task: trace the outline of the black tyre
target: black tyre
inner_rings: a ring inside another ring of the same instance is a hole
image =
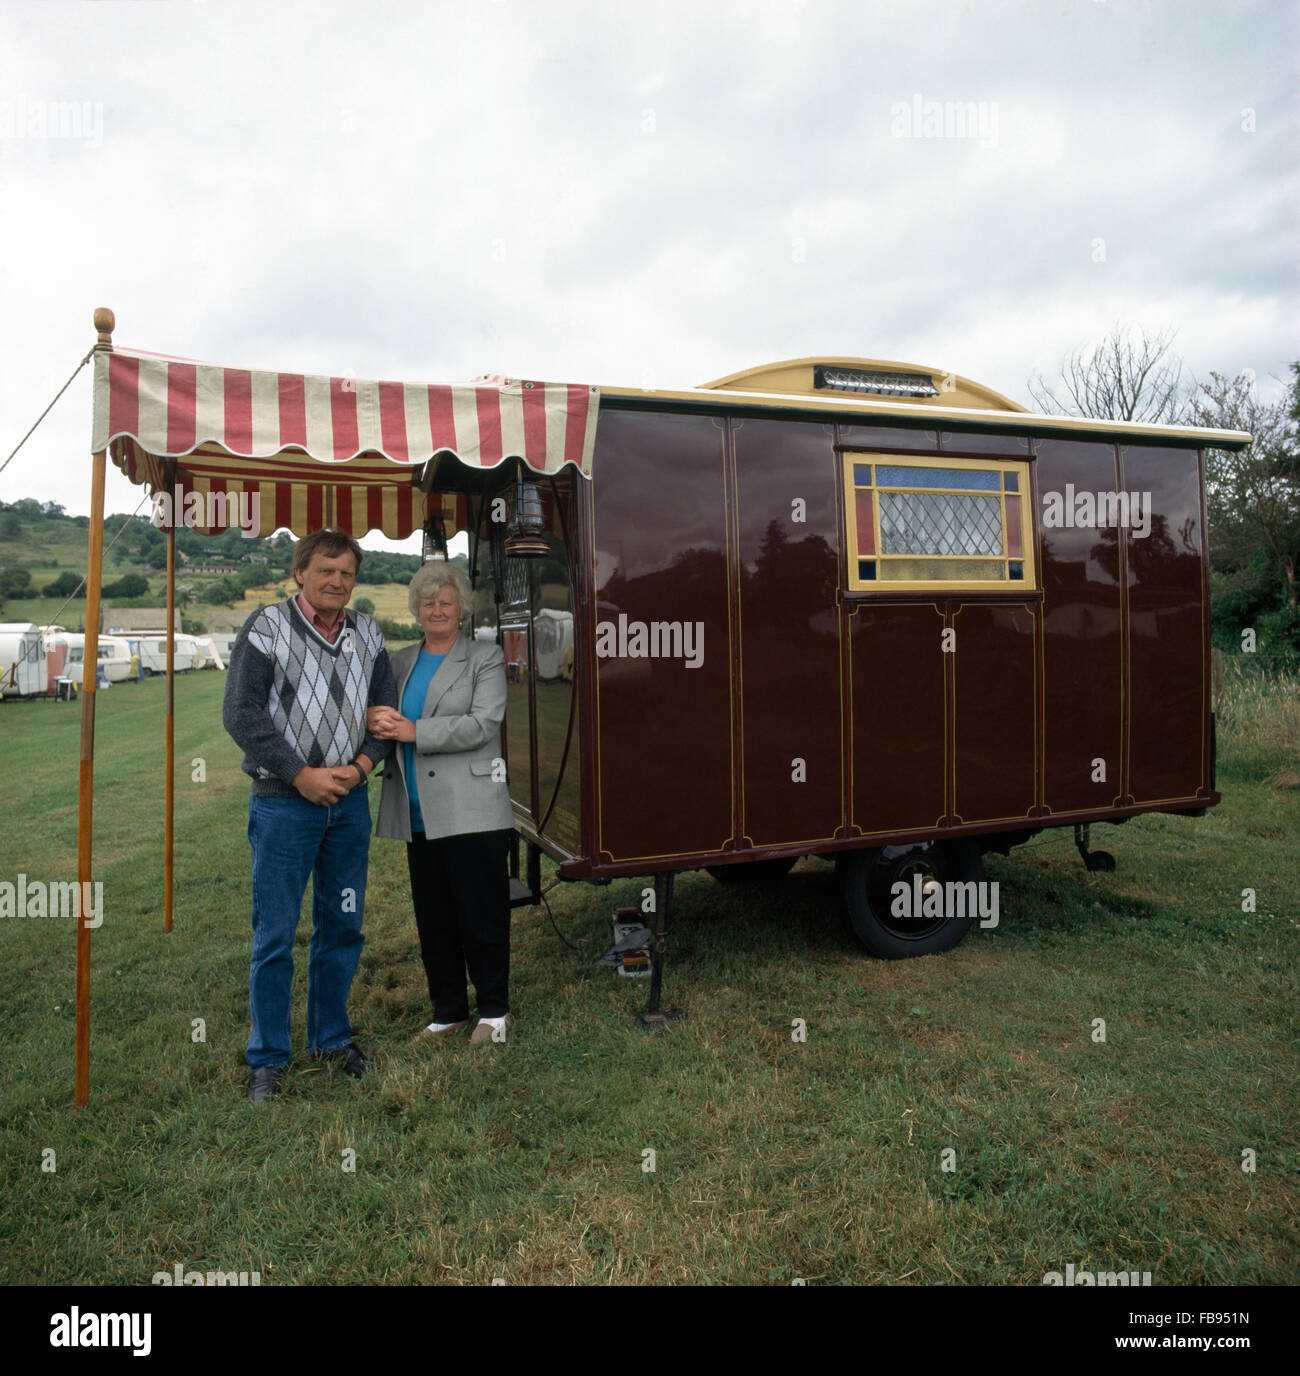
[[[923,902],[922,907],[939,906],[938,913],[913,912],[918,891],[924,897],[933,890],[933,884],[982,883],[985,874],[979,845],[967,839],[945,842],[926,842],[851,852],[840,859],[838,875],[847,921],[858,941],[875,957],[895,959],[932,954],[950,949],[963,938],[977,914],[977,902],[968,901],[977,890],[965,890],[959,895],[945,888],[943,897],[954,901]]]
[[[776,883],[786,875],[794,865],[797,857],[781,858],[737,863],[732,865],[706,867],[708,873],[717,881],[726,885],[757,883]]]

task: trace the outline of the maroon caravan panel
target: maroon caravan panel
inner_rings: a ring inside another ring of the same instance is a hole
[[[1200,516],[1199,452],[1173,448],[1131,447],[1119,451],[1129,501],[1127,543],[1129,601],[1128,638],[1130,695],[1129,792],[1136,803],[1195,797],[1202,786],[1208,788],[1208,761],[1204,760],[1205,666],[1203,583],[1204,536]],[[1136,511],[1150,524],[1146,535]]]
[[[1043,657],[1045,804],[1053,812],[1114,807],[1122,801],[1122,646],[1118,531],[1089,525],[1047,523],[1059,519],[1071,522],[1088,513],[1081,496],[1117,490],[1115,447],[1107,444],[1046,440],[1039,442],[1036,459],[1040,569],[1043,592]]]
[[[832,839],[842,823],[842,718],[838,596],[837,466],[832,426],[750,419],[733,422],[736,467],[740,580],[740,676],[743,788],[743,845],[763,847]]]
[[[966,603],[954,609],[952,625],[956,633],[952,664],[955,697],[954,808],[958,821],[965,823],[1026,818],[1036,804],[1035,708],[1036,608],[1031,605]]]
[[[725,431],[721,418],[609,409],[602,411],[594,462],[592,543],[595,573],[596,725],[594,860],[612,863],[722,850],[732,838],[731,682],[725,486]]]
[[[849,614],[852,697],[852,822],[865,833],[931,828],[941,824],[945,810],[945,658],[941,644],[945,621],[942,607],[930,602],[864,600],[853,604]]]

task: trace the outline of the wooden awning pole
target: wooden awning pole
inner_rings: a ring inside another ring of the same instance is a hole
[[[78,789],[78,881],[82,904],[73,910],[84,913],[87,899],[92,893],[94,740],[102,566],[106,451],[98,451],[92,457],[92,486],[88,546],[85,624],[82,670],[82,709]],[[79,1110],[88,1102],[89,1084],[90,953],[91,929],[84,915],[77,919],[76,962],[76,1019],[74,1105]],[[111,351],[111,335],[116,321],[111,310],[99,307],[94,313],[98,351]]]
[[[171,932],[173,925],[174,786],[175,782],[174,740],[175,614],[176,526],[179,516],[175,477],[171,481],[171,518],[166,537],[166,589],[167,661],[165,727],[165,771],[164,902],[164,931]]]

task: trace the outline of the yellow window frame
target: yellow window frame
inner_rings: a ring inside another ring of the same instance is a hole
[[[1018,592],[1037,590],[1030,491],[1029,464],[1027,460],[969,459],[936,455],[896,454],[871,451],[842,451],[847,540],[846,567],[848,590],[858,592],[934,591],[946,589]],[[1002,555],[883,554],[882,549],[880,492],[919,492],[930,496],[998,496],[1002,531]],[[932,469],[964,470],[1017,475],[1018,491],[1008,494],[1004,478],[999,477],[998,492],[930,486],[878,485],[879,466],[917,470]],[[935,579],[881,578],[882,564],[921,560],[952,566],[952,575]],[[859,555],[857,492],[872,492],[873,555]],[[1018,558],[1007,553],[1007,496],[1019,496],[1022,553]],[[1006,576],[999,578],[964,577],[958,566],[975,560],[1001,564]],[[872,559],[877,567],[877,578],[869,579],[859,576],[859,559]],[[855,482],[855,470],[858,465],[871,465],[873,482],[869,485]],[[1023,577],[1010,578],[1010,564],[1021,564]]]

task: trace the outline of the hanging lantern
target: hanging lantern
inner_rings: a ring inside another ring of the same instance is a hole
[[[423,527],[423,538],[422,557],[425,561],[436,558],[448,559],[446,528],[440,498],[436,507],[430,505],[429,513]]]
[[[536,484],[523,482],[522,474],[517,481],[513,496],[513,508],[509,515],[505,543],[506,553],[512,557],[546,557],[549,553],[549,547],[543,535],[545,519],[540,491]]]

